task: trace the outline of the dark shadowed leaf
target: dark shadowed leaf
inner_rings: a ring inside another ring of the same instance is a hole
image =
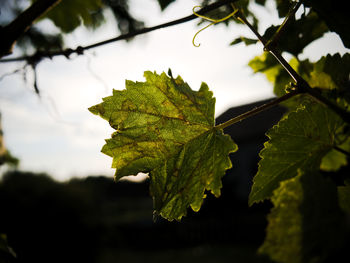
[[[324,33],[328,31],[326,24],[319,18],[315,12],[311,12],[297,20],[293,19],[289,22],[284,30],[277,40],[275,44],[280,51],[285,51],[290,53],[297,57],[301,53],[305,47],[315,40],[323,36]],[[265,32],[263,36],[267,40],[271,39],[274,34],[279,26],[270,26]]]
[[[319,0],[305,0],[304,2],[306,6],[312,7],[313,10],[318,13],[319,17],[324,20],[331,31],[335,32],[339,35],[342,40],[345,47],[350,48],[350,35],[349,33],[350,23],[348,5],[348,1],[341,1]]]
[[[71,32],[83,23],[86,27],[94,27],[98,25],[103,17],[99,20],[94,19],[94,14],[99,12],[98,11],[102,8],[102,4],[101,0],[62,0],[59,4],[50,10],[45,16],[46,17],[53,21],[56,26],[62,30],[62,32],[67,33]]]
[[[299,169],[298,176],[282,182],[278,188],[273,192],[272,200],[274,207],[268,217],[267,235],[263,244],[260,248],[259,252],[270,256],[274,261],[286,263],[319,262],[323,262],[332,255],[337,248],[343,241],[344,228],[344,223],[343,216],[338,205],[337,190],[335,185],[331,180],[323,178],[318,172],[301,172]]]
[[[258,171],[255,177],[249,200],[250,205],[256,202],[262,201],[271,197],[273,192],[279,185],[283,181],[295,177],[297,174],[298,169],[305,170],[305,169],[318,171],[322,159],[333,147],[343,143],[338,141],[336,134],[342,133],[345,125],[341,118],[332,111],[320,104],[312,101],[306,103],[294,112],[291,112],[267,133],[269,141],[264,144],[264,148],[260,153],[261,159],[259,163]]]
[[[291,7],[292,7],[293,1],[287,0],[276,0],[276,5],[278,12],[280,18],[281,18],[285,17],[288,13]]]

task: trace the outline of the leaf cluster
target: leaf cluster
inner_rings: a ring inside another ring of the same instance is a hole
[[[283,54],[289,53],[292,57],[288,64],[310,89],[318,92],[328,106],[302,93],[283,103],[288,109],[285,116],[267,132],[268,141],[264,145],[249,198],[249,205],[269,200],[273,205],[268,221],[266,239],[258,251],[278,262],[326,262],[345,245],[348,226],[350,193],[349,188],[350,177],[349,172],[350,131],[349,123],[334,108],[349,114],[350,110],[350,55],[327,54],[317,61],[300,60],[299,56],[308,45],[330,31],[337,32],[345,46],[349,48],[349,23],[342,4],[324,0],[320,1],[306,0],[302,3],[303,13],[297,17],[294,8],[299,5],[292,1],[275,0],[280,18],[287,17],[282,24],[270,26],[262,35],[266,49]],[[231,165],[227,155],[237,150],[237,145],[228,137],[223,134],[222,127],[214,125],[214,98],[204,82],[199,91],[192,91],[180,77],[175,79],[170,75],[145,72],[146,82],[126,82],[126,90],[114,91],[113,96],[105,98],[102,103],[90,108],[91,112],[107,120],[116,131],[101,150],[112,157],[117,179],[127,175],[148,172],[150,177],[150,191],[154,201],[155,213],[169,220],[180,220],[189,207],[198,212],[208,190],[216,196],[220,196],[221,178]],[[277,97],[286,96],[298,87],[284,65],[273,52],[265,52],[249,61],[249,65],[255,73],[263,73],[272,84]],[[254,2],[263,6],[267,2],[242,0],[235,4],[247,18],[253,21],[252,26],[257,31],[259,21],[251,11],[250,3]],[[211,18],[222,17],[233,11],[231,6],[227,6],[209,14]],[[243,42],[247,45],[255,44],[258,40],[242,36],[232,41],[231,46]],[[160,1],[162,9],[174,1]],[[204,0],[203,4],[210,3]]]
[[[290,110],[282,120],[267,133],[268,140],[260,154],[260,160],[249,198],[250,205],[267,200],[271,200],[274,206],[269,215],[266,239],[258,252],[269,255],[275,262],[324,262],[330,260],[330,256],[337,254],[340,248],[344,247],[348,226],[344,223],[349,215],[349,211],[346,201],[349,196],[347,180],[349,180],[348,167],[350,143],[349,124],[329,108],[300,94],[283,104]],[[344,17],[343,4],[329,1],[304,1],[304,12],[298,18],[293,14],[284,25],[271,26],[264,32],[263,37],[274,49],[284,53],[289,53],[293,58],[288,62],[293,68],[308,84],[312,88],[317,90],[325,97],[339,107],[349,112],[350,56],[346,54],[342,56],[338,54],[326,55],[315,62],[298,58],[306,46],[323,36],[326,32],[333,31],[339,35],[345,47],[349,47],[348,38],[349,34],[345,33],[349,20]],[[266,52],[250,61],[249,65],[255,73],[263,73],[273,85],[276,96],[283,96],[293,89],[292,80],[287,72],[271,53]],[[288,16],[293,3],[286,1],[275,1],[280,17]],[[242,36],[231,43],[233,45],[243,42],[247,45],[255,44],[257,40]]]

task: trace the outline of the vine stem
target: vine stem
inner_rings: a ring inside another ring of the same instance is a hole
[[[29,56],[24,56],[13,58],[5,59],[1,59],[0,63],[22,61],[39,61],[43,58],[50,58],[62,55],[68,58],[71,54],[75,53],[81,55],[86,50],[94,48],[114,42],[129,39],[136,36],[160,29],[184,23],[198,18],[198,16],[192,13],[191,15],[178,19],[168,22],[151,27],[147,27],[125,34],[120,35],[116,37],[99,42],[90,45],[84,46],[79,46],[75,49],[69,48],[60,51],[54,52],[38,52],[33,55]],[[237,0],[221,0],[206,6],[201,9],[196,13],[203,15],[222,6],[239,1]]]
[[[300,92],[296,90],[292,90],[292,91],[267,103],[257,107],[253,109],[235,117],[221,124],[215,126],[214,128],[217,129],[223,129],[247,118],[255,115],[272,107],[277,105],[282,102],[287,100],[299,94],[300,94]]]
[[[247,25],[249,28],[256,36],[264,46],[264,50],[268,52],[273,55],[294,81],[295,83],[294,87],[298,90],[299,93],[306,93],[314,99],[320,102],[328,107],[341,117],[344,121],[350,124],[350,113],[340,107],[336,104],[329,100],[316,90],[310,87],[306,80],[296,72],[280,53],[276,50],[275,43],[267,42],[259,33],[249,22],[241,12],[237,12],[237,17],[240,21]],[[289,12],[285,20],[277,31],[277,36],[272,37],[275,41],[280,35],[283,29],[290,17],[296,13],[297,9],[301,6],[301,2],[300,2],[294,6],[293,10]]]

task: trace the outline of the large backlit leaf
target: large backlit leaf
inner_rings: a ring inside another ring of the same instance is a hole
[[[260,248],[258,252],[269,255],[273,261],[286,263],[321,262],[330,257],[342,243],[344,231],[344,221],[338,203],[337,188],[331,180],[323,178],[318,172],[304,173],[299,171],[298,176],[285,181],[280,184],[279,188],[275,190],[272,199],[274,207],[268,217],[267,235],[263,244]]]
[[[250,204],[261,201],[272,196],[273,191],[277,188],[282,181],[295,177],[298,169],[311,169],[318,170],[322,159],[333,147],[342,143],[344,139],[342,135],[342,141],[338,141],[336,134],[342,132],[345,125],[341,118],[332,111],[320,104],[312,101],[306,103],[296,111],[290,113],[268,132],[269,141],[265,143],[264,148],[260,153],[261,159],[259,163],[258,171],[255,177],[249,200]]]
[[[231,167],[230,161],[226,156],[236,148],[229,136],[223,136],[222,131],[215,131],[211,130],[195,138],[187,143],[181,150],[177,156],[168,160],[161,166],[151,172],[151,193],[154,197],[155,210],[163,217],[169,219],[180,219],[185,213],[189,205],[195,212],[200,209],[205,194],[205,190],[211,191],[217,198],[220,194],[221,185],[221,178],[224,174],[226,169]]]
[[[145,72],[146,82],[137,82],[127,81],[125,90],[119,91],[114,89],[113,96],[103,98],[104,102],[90,108],[91,112],[99,115],[108,121],[116,131],[103,147],[102,152],[113,157],[112,167],[116,169],[116,179],[141,172],[149,172],[151,180],[150,190],[153,197],[156,212],[167,219],[181,219],[190,205],[196,211],[198,211],[205,196],[205,190],[211,191],[215,196],[220,196],[221,178],[231,165],[228,154],[238,149],[230,138],[214,128],[214,115],[215,99],[204,82],[199,91],[194,91],[179,77],[175,79],[164,74],[159,75],[151,72]]]

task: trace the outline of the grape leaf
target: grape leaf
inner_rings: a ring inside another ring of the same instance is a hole
[[[155,203],[154,202],[155,209],[159,214],[165,218],[170,219],[174,218],[180,220],[189,205],[195,212],[200,209],[205,194],[205,190],[211,191],[217,198],[220,194],[221,185],[221,178],[224,174],[225,170],[231,166],[229,159],[221,157],[227,155],[235,147],[228,136],[223,136],[221,131],[208,131],[187,143],[176,157],[166,161],[163,165],[152,171],[151,182],[151,192],[154,197]]]
[[[231,167],[231,163],[228,157],[229,153],[235,151],[237,147],[229,136],[223,135],[222,131],[214,128],[214,117],[215,99],[204,82],[199,91],[194,91],[179,77],[168,77],[164,72],[160,75],[150,72],[145,72],[146,82],[138,82],[126,81],[126,89],[121,91],[113,90],[113,96],[104,98],[102,103],[89,108],[92,113],[97,114],[108,121],[116,131],[103,147],[101,152],[113,157],[112,167],[116,169],[115,177],[118,179],[124,176],[135,175],[140,172],[149,172],[150,180],[150,192],[153,197],[156,213],[170,220],[174,219],[179,220],[186,214],[186,210],[190,205],[194,211],[198,211],[205,196],[205,190],[211,191],[215,196],[220,196],[221,178],[227,169]]]
[[[331,171],[335,172],[336,171],[343,166],[347,165],[347,160],[346,155],[336,150],[333,149],[325,155],[322,159],[320,166],[320,169],[324,171],[333,172]]]
[[[286,16],[287,16],[288,13],[292,6],[292,2],[290,1],[280,0],[276,0],[276,5],[278,12],[279,17],[282,18]]]
[[[328,30],[326,24],[319,18],[315,12],[311,12],[308,14],[303,16],[299,19],[295,20],[293,17],[286,27],[285,31],[282,31],[282,35],[280,35],[278,39],[277,44],[279,50],[288,52],[292,54],[296,57],[301,53],[305,47],[315,40],[321,38]],[[263,36],[265,40],[266,39],[271,39],[279,27],[274,25],[273,25],[267,28]],[[293,39],[296,41],[289,41]],[[283,0],[283,2],[289,2]]]
[[[310,262],[323,262],[326,258],[330,257],[343,242],[345,225],[344,224],[343,215],[338,205],[337,190],[336,186],[331,180],[324,178],[317,172],[303,172],[299,170],[298,176],[282,182],[279,187],[275,190],[271,199],[274,205],[268,217],[268,221],[267,234],[263,245],[259,248],[259,252],[270,256],[274,261],[287,263]]]
[[[277,96],[281,96],[285,94],[285,89],[291,81],[291,79],[289,75],[278,62],[271,53],[264,52],[261,56],[257,56],[251,60],[248,64],[253,70],[255,74],[256,73],[260,72],[265,74],[266,78],[272,83],[274,84],[274,92]]]
[[[322,58],[312,65],[313,67],[309,75],[306,79],[311,87],[316,87],[324,89],[337,89],[341,91],[344,90],[348,90],[350,85],[349,81],[350,69],[350,54],[346,54],[341,57],[339,53],[334,55],[328,55]]]
[[[94,15],[98,13],[99,9],[102,8],[102,0],[63,0],[49,11],[46,13],[45,17],[53,21],[53,23],[65,33],[71,32],[76,28],[81,25],[81,22],[83,22],[85,26],[94,27],[103,21],[103,16],[100,16],[98,20],[94,19]]]
[[[250,205],[263,200],[272,196],[273,191],[278,187],[280,182],[295,177],[298,169],[306,170],[306,168],[311,169],[318,170],[322,159],[333,147],[340,144],[337,140],[336,132],[342,132],[345,124],[341,118],[332,111],[320,104],[310,100],[295,111],[291,112],[267,133],[270,140],[264,144],[264,148],[260,153],[261,160],[259,162],[259,166],[258,171],[255,177],[249,199]]]

